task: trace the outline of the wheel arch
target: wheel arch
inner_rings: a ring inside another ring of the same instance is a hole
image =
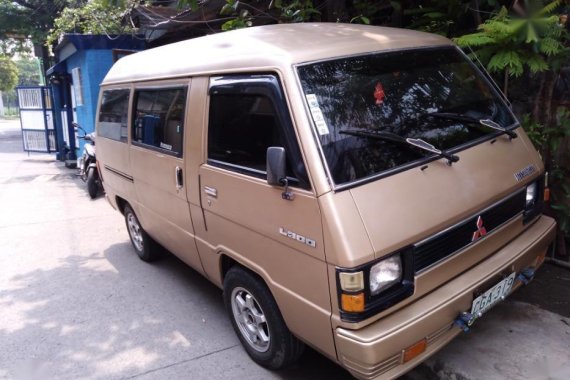
[[[124,215],[124,210],[126,205],[129,204],[127,201],[119,196],[116,196],[115,198],[118,209],[120,212],[120,213]]]
[[[324,309],[313,306],[316,305],[302,296],[304,294],[296,294],[274,279],[259,263],[252,261],[236,252],[221,246],[214,250],[218,257],[218,276],[222,290],[229,269],[239,266],[251,273],[265,285],[275,301],[278,310],[281,315],[286,326],[298,339],[315,348],[332,360],[337,360],[336,348],[330,328],[330,309]],[[314,320],[307,324],[306,318],[309,314]],[[328,282],[324,290],[330,298]]]
[[[266,287],[271,291],[271,287],[270,287],[268,282],[256,271],[239,261],[232,257],[226,253],[222,253],[220,256],[220,275],[222,287],[225,278],[229,270],[234,266],[238,266],[254,275],[259,281],[263,282]]]

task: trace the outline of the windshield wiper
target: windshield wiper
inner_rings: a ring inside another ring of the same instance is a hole
[[[459,161],[459,157],[437,148],[425,141],[421,139],[405,138],[394,133],[383,131],[373,131],[358,129],[347,129],[339,132],[339,133],[359,137],[364,137],[372,139],[383,140],[416,147],[435,154],[448,160],[447,164],[451,166],[455,162]]]
[[[432,112],[424,115],[444,119],[460,121],[473,124],[480,124],[501,132],[508,135],[511,140],[518,137],[516,133],[513,130],[507,129],[490,119],[479,119],[465,114],[450,112]]]

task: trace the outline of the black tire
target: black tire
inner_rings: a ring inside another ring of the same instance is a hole
[[[284,322],[278,307],[271,293],[263,281],[250,272],[239,266],[234,266],[227,273],[224,280],[224,302],[233,327],[248,355],[258,364],[269,369],[279,369],[287,367],[295,363],[304,351],[304,344],[291,333]],[[264,317],[266,323],[256,323],[260,315]],[[250,307],[243,303],[247,296],[251,296],[249,299]],[[244,307],[240,312],[238,304],[240,299]],[[262,337],[268,338],[267,343]]]
[[[93,169],[89,170],[87,176],[87,181],[86,179],[88,193],[91,199],[95,199],[97,196],[99,192],[99,180],[97,170],[93,168]]]
[[[144,230],[140,224],[136,215],[129,204],[126,204],[124,208],[124,213],[127,229],[132,245],[140,259],[146,262],[150,262],[156,260],[160,255],[160,247]]]

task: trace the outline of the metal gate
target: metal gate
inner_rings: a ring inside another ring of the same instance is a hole
[[[33,87],[17,87],[18,102],[19,106],[23,145],[24,151],[31,152],[42,152],[49,153],[57,151],[57,146],[54,125],[54,115],[51,96],[51,91],[49,87],[41,86],[35,86]]]

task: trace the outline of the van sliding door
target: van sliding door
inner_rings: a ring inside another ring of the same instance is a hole
[[[203,269],[198,255],[194,239],[194,232],[189,211],[186,193],[186,176],[184,156],[184,138],[187,116],[186,107],[190,82],[182,83],[159,83],[135,88],[133,107],[130,159],[138,201],[139,215],[144,228],[154,239],[195,269],[203,273]]]

